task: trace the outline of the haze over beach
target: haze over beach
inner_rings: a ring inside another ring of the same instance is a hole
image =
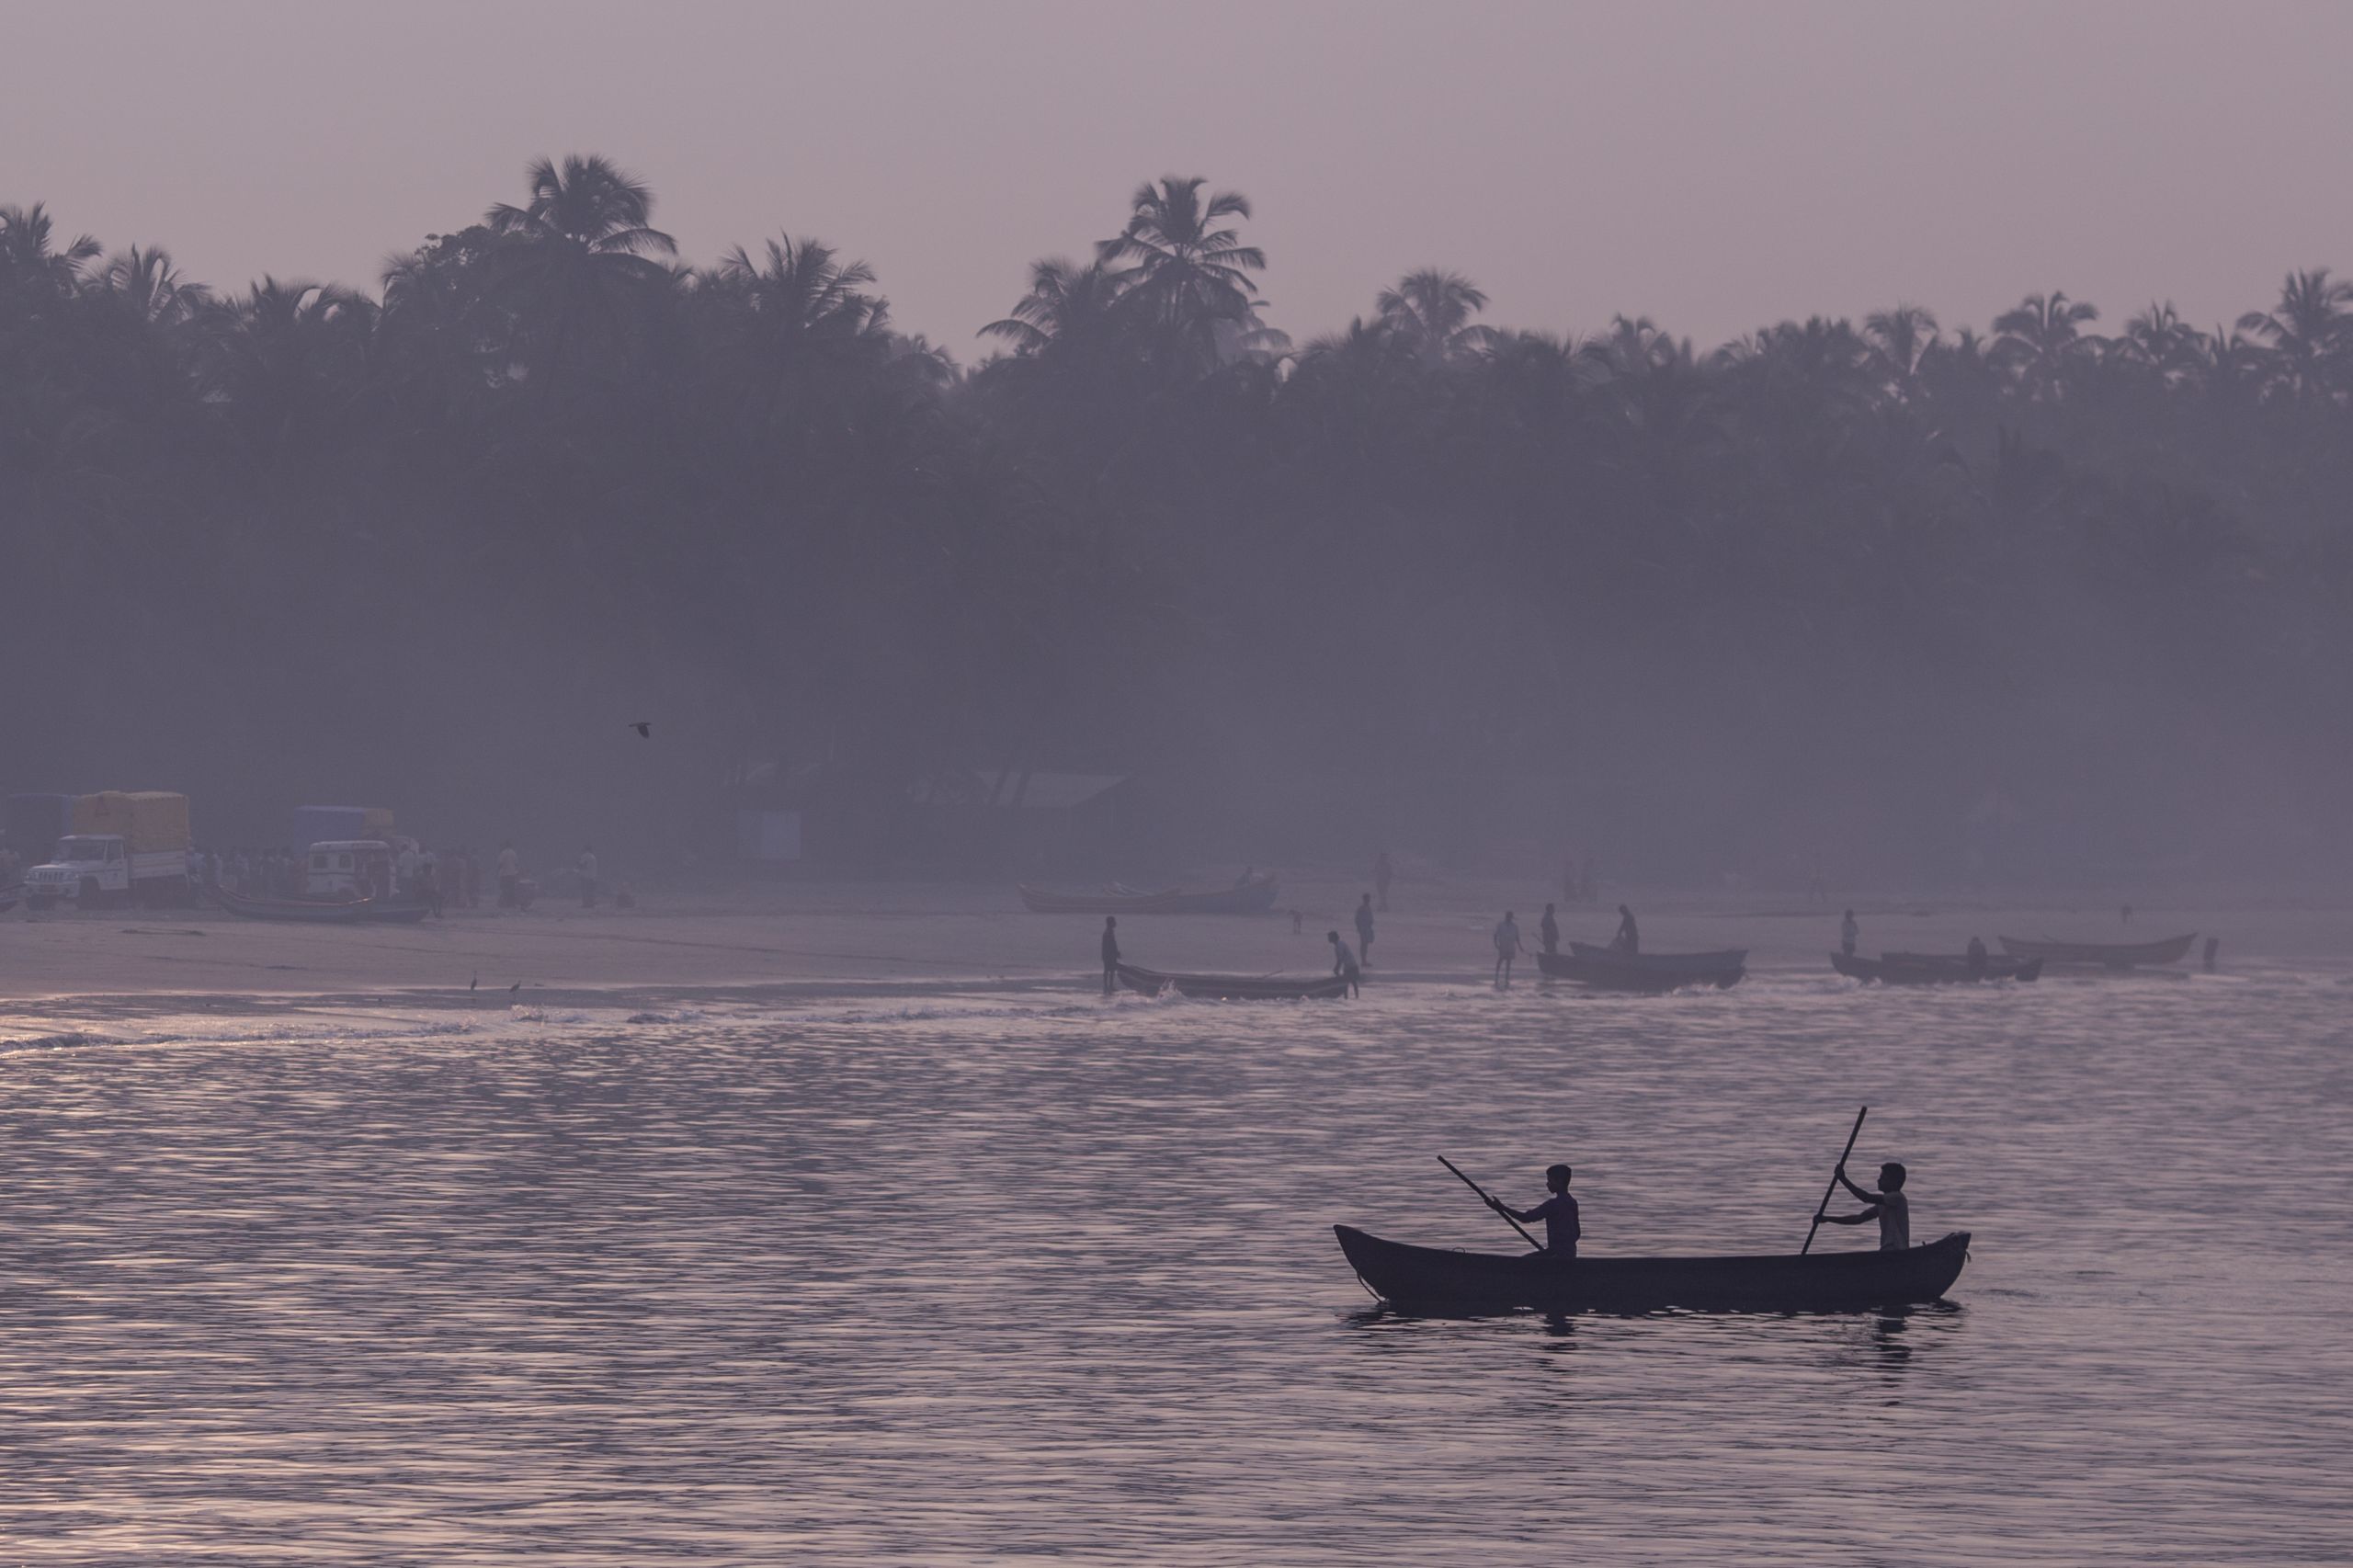
[[[2345,1555],[2353,1092],[2353,398],[2352,9],[2325,5],[779,5],[0,6],[0,1405],[10,1416],[0,1562],[679,1562],[2285,1563]]]

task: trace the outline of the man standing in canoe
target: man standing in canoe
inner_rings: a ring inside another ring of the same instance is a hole
[[[1489,1196],[1487,1201],[1496,1211],[1522,1223],[1531,1223],[1541,1218],[1546,1226],[1545,1256],[1574,1259],[1581,1232],[1577,1202],[1569,1190],[1573,1171],[1566,1164],[1555,1164],[1546,1170],[1546,1183],[1552,1196],[1544,1202],[1522,1213]]]
[[[1849,1180],[1843,1163],[1836,1168],[1835,1178],[1859,1200],[1869,1206],[1862,1212],[1846,1216],[1822,1214],[1823,1222],[1845,1225],[1859,1225],[1876,1219],[1880,1225],[1880,1251],[1902,1251],[1909,1248],[1908,1199],[1904,1191],[1907,1170],[1901,1163],[1888,1162],[1880,1166],[1880,1191],[1870,1193]]]
[[[1519,931],[1513,912],[1507,911],[1494,931],[1493,938],[1496,953],[1495,978],[1497,989],[1508,989],[1514,960],[1524,952]]]
[[[1840,928],[1841,950],[1844,955],[1851,957],[1855,955],[1859,937],[1859,928],[1853,910],[1849,908],[1845,911]]]
[[[1347,983],[1347,994],[1352,997],[1360,994],[1360,971],[1357,959],[1336,930],[1327,932],[1327,939],[1335,951],[1334,973],[1343,978]]]
[[[1372,893],[1365,893],[1354,915],[1354,924],[1359,938],[1358,949],[1364,966],[1370,967],[1370,953],[1375,932],[1375,926]]]
[[[1556,954],[1559,947],[1560,930],[1556,920],[1554,904],[1547,903],[1540,925],[1540,937],[1542,953]]]
[[[1100,944],[1103,971],[1103,995],[1107,998],[1114,996],[1117,982],[1117,971],[1122,956],[1116,936],[1116,916],[1107,915]]]
[[[1639,954],[1639,933],[1634,915],[1627,904],[1622,903],[1617,907],[1622,919],[1610,945],[1613,949],[1631,956]]]

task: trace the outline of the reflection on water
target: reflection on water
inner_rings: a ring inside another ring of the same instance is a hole
[[[1769,975],[1731,993],[1654,1000],[1402,986],[1329,1008],[947,998],[755,1016],[718,1006],[625,1025],[620,1016],[117,1020],[0,1050],[0,1187],[8,1196],[10,1275],[0,1297],[0,1544],[22,1562],[559,1561],[589,1564],[1012,1557],[1186,1562],[2279,1562],[2343,1560],[2347,1473],[2348,1032],[2341,990],[2290,980],[1887,994]],[[1858,1101],[1873,1106],[1856,1160],[1910,1165],[1915,1233],[1976,1233],[1953,1304],[1854,1316],[1412,1319],[1370,1304],[1330,1238],[1334,1220],[1435,1244],[1518,1245],[1431,1157],[1444,1152],[1510,1200],[1534,1201],[1545,1163],[1574,1160],[1590,1253],[1794,1249]]]

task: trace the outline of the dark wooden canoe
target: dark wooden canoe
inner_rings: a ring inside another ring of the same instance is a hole
[[[1949,1290],[1963,1268],[1971,1238],[1965,1232],[1901,1252],[1861,1251],[1742,1256],[1581,1257],[1563,1260],[1539,1254],[1501,1255],[1418,1246],[1390,1241],[1342,1224],[1334,1226],[1341,1247],[1358,1278],[1381,1300],[1402,1309],[1469,1313],[1517,1310],[1632,1312],[1673,1309],[1740,1312],[1845,1312],[1936,1301]]]
[[[1745,977],[1745,949],[1681,954],[1627,954],[1609,949],[1572,942],[1569,953],[1537,953],[1539,971],[1548,977],[1569,980],[1598,989],[1654,994],[1697,986],[1730,987]]]
[[[2021,958],[2042,958],[2053,963],[2120,969],[2174,964],[2186,958],[2196,939],[2197,932],[2178,937],[2140,944],[2104,944],[2039,939],[1998,938],[2006,953]]]
[[[207,890],[220,906],[230,913],[246,918],[290,923],[323,924],[412,923],[421,921],[429,911],[425,903],[366,899],[342,901],[247,897],[216,886]]]
[[[1119,888],[1095,892],[1053,891],[1023,884],[1017,889],[1025,907],[1034,913],[1100,915],[1179,914],[1260,914],[1274,906],[1278,884],[1273,877],[1260,877],[1236,887],[1193,892],[1177,889],[1146,892]]]
[[[1337,999],[1347,995],[1347,982],[1338,975],[1303,978],[1287,977],[1257,977],[1162,972],[1121,963],[1118,971],[1120,983],[1129,989],[1154,997],[1170,989],[1188,998],[1222,1000],[1276,1000]]]
[[[1889,952],[1875,960],[1834,951],[1830,956],[1831,965],[1840,973],[1860,981],[1905,985],[1968,983],[2001,981],[2032,982],[2040,978],[2045,961],[2040,958],[2024,960],[1989,955],[1983,970],[1972,971],[1965,956]]]

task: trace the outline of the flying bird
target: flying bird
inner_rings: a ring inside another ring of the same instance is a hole
[[[626,727],[634,730],[642,739],[650,739],[651,726],[651,722],[631,722]]]

